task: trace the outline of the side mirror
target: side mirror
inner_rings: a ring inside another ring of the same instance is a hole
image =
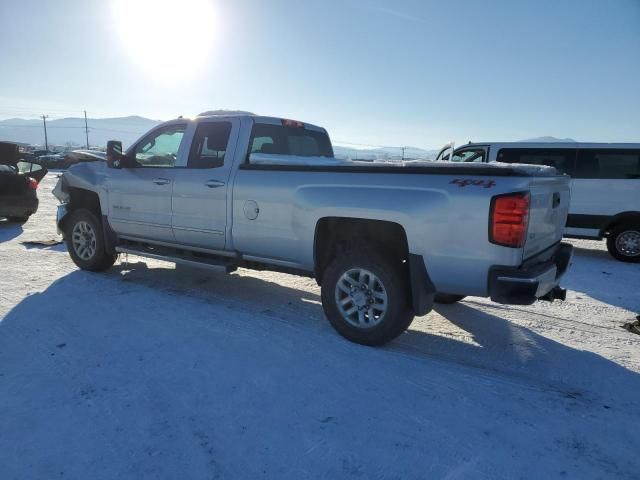
[[[124,158],[122,151],[122,142],[115,140],[109,140],[107,143],[106,160],[108,168],[122,168],[122,161]]]

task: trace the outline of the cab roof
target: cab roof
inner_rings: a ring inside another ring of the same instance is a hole
[[[250,119],[255,123],[277,125],[283,125],[283,122],[289,122],[297,124],[306,129],[318,131],[326,133],[326,129],[316,125],[304,122],[279,117],[263,116],[246,111],[217,110],[203,112],[192,120],[199,120],[209,118],[221,119],[222,118],[245,118]]]

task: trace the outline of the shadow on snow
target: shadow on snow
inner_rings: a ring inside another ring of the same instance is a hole
[[[640,466],[633,449],[640,376],[598,355],[569,347],[466,304],[437,307],[440,314],[473,336],[477,345],[412,329],[385,348],[373,349],[350,344],[335,334],[323,316],[317,293],[299,290],[248,276],[179,272],[169,268],[148,268],[143,262],[118,265],[104,276],[76,270],[18,304],[0,323],[0,461],[1,478],[24,476],[83,475],[90,467],[94,479],[129,475],[172,478],[253,477],[264,475],[281,478],[300,478],[311,472],[321,472],[328,478],[364,477],[425,478],[457,473],[489,478],[527,476],[533,458],[546,458],[534,467],[540,476],[633,476]]]

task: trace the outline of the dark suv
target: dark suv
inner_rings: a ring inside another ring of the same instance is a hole
[[[6,217],[9,221],[26,222],[30,215],[36,212],[38,207],[37,187],[42,178],[46,175],[47,169],[37,164],[23,161],[17,144],[9,142],[0,142],[0,217]]]

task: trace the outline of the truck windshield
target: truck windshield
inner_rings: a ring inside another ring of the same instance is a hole
[[[333,150],[328,136],[326,132],[312,130],[300,127],[293,127],[258,123],[253,126],[249,154],[256,153],[299,156],[310,157],[333,157]]]

